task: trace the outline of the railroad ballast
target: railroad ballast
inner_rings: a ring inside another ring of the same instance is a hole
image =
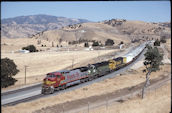
[[[120,57],[108,60],[108,61],[99,62],[94,64],[89,64],[88,66],[76,68],[71,70],[64,70],[53,72],[47,74],[43,81],[42,90],[42,94],[50,93],[54,93],[55,90],[59,90],[64,89],[72,85],[77,84],[78,84],[92,80],[105,75],[112,72],[124,67],[132,62],[141,54],[145,47],[146,43],[144,43],[129,53]]]

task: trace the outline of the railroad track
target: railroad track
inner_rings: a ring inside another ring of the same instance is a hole
[[[112,78],[122,73],[127,70],[133,65],[140,60],[144,58],[144,56],[145,50],[144,50],[135,61],[134,61],[130,64],[125,67],[122,68],[105,76],[100,77],[91,81],[86,82],[78,85],[71,86],[68,88],[64,90],[59,90],[61,91],[54,92],[54,94],[46,95],[41,94],[41,85],[34,86],[23,89],[21,89],[17,91],[6,92],[1,94],[1,106],[4,106],[15,105],[19,103],[31,101],[42,98],[46,97],[53,96],[66,92],[72,91],[72,90],[76,89],[92,84],[96,82],[102,81],[109,78]]]

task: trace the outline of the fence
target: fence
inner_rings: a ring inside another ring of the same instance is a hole
[[[85,106],[79,107],[78,107],[75,109],[69,110],[69,111],[64,109],[63,107],[63,112],[61,113],[113,113],[109,111],[113,110],[110,107],[117,103],[121,103],[128,99],[133,97],[135,96],[139,96],[140,99],[141,97],[142,89],[139,89],[135,91],[131,93],[129,93],[115,98],[107,97],[109,96],[104,97],[107,99],[103,99],[98,102],[99,101],[94,102],[86,101],[82,101],[84,102],[79,104],[83,105]],[[155,96],[157,96],[157,92],[158,88],[159,88],[167,83],[168,80],[169,82],[171,78],[169,77],[166,78],[160,81],[153,84],[147,88],[145,92],[146,94],[146,95],[151,93],[154,92]],[[98,110],[96,109],[100,109],[98,111],[100,112],[95,112]],[[101,110],[102,112],[99,111]]]

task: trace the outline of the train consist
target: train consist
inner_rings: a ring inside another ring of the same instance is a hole
[[[50,93],[50,94],[54,93],[55,90],[59,90],[64,89],[72,85],[86,82],[97,78],[105,75],[112,72],[117,70],[129,64],[135,60],[137,59],[137,58],[142,52],[145,48],[146,42],[145,42],[135,49],[128,53],[120,57],[97,63],[93,64],[89,64],[88,66],[76,68],[71,70],[64,70],[53,72],[47,74],[43,81],[42,90],[42,94]]]

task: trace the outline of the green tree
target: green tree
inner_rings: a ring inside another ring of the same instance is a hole
[[[160,46],[160,41],[158,39],[154,42],[154,46]]]
[[[21,50],[29,50],[31,52],[37,52],[38,51],[34,45],[30,45],[26,47],[21,48],[23,49]]]
[[[98,41],[93,41],[92,47],[93,46],[99,46],[99,45]]]
[[[114,41],[111,39],[107,39],[105,43],[105,46],[110,46],[114,45]]]
[[[162,37],[160,40],[160,42],[165,43],[166,43],[166,39]]]
[[[121,44],[125,44],[124,43],[122,40],[119,45]]]
[[[89,47],[89,46],[88,42],[85,42],[84,47]]]
[[[14,78],[12,77],[15,75],[20,71],[18,70],[16,64],[13,62],[14,61],[8,58],[4,58],[2,59],[1,60],[1,88],[3,88],[7,87],[11,85],[14,85],[17,80]]]
[[[159,66],[164,64],[162,62],[163,58],[163,54],[160,54],[160,53],[157,47],[152,48],[152,47],[148,45],[146,46],[147,50],[145,54],[144,53],[145,58],[144,65],[146,69],[143,70],[143,72],[146,72],[146,81],[144,86],[142,90],[142,98],[144,98],[145,88],[150,84],[149,77],[152,71],[153,72],[157,72],[155,71],[160,70]]]

